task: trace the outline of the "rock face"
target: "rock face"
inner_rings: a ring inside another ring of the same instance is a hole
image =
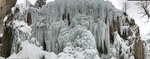
[[[5,57],[9,57],[11,53],[10,54],[11,51],[13,39],[13,35],[14,36],[12,32],[13,30],[11,29],[14,29],[10,26],[5,25],[4,33],[2,39],[2,43],[1,56]],[[8,20],[9,22],[13,19],[13,15],[9,15],[11,16],[8,16]],[[7,24],[7,23],[6,22],[6,24]]]
[[[0,33],[3,32],[3,22],[4,16],[5,16],[11,13],[11,9],[14,5],[15,6],[17,0],[0,0]]]
[[[11,27],[7,27],[6,29],[5,27],[3,38],[2,37],[2,42],[3,46],[2,44],[1,56],[5,57],[9,57],[11,53],[10,54],[12,46],[13,38],[12,32],[9,31],[12,31]]]
[[[27,21],[28,25],[31,25],[32,24],[32,20],[31,13],[28,13],[27,16]]]
[[[135,55],[135,59],[144,59],[144,50],[143,46],[144,48],[143,43],[141,40],[137,40],[133,43],[135,43],[134,47],[135,49],[134,48],[135,53],[134,57]]]
[[[4,26],[5,24],[4,33],[2,39],[2,45],[0,53],[1,56],[5,57],[5,58],[10,56],[13,48],[15,46],[13,46],[15,39],[14,41],[15,37],[15,34],[16,36],[15,31],[16,29],[13,28],[15,27],[14,24],[12,22],[15,18],[17,12],[13,14],[11,12],[8,16],[7,14],[7,21],[6,19]],[[20,48],[16,49],[17,50]],[[16,8],[16,10],[17,10],[17,9]]]

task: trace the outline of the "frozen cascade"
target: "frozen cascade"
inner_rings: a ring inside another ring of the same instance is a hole
[[[108,25],[111,25],[113,20],[117,21],[121,21],[117,23],[121,24],[119,25],[122,26],[122,21],[120,20],[125,20],[120,17],[124,17],[123,12],[119,10],[115,9],[111,2],[107,1],[99,0],[100,1],[101,2],[97,2],[98,0],[92,0],[93,1],[85,0],[77,0],[79,1],[73,0],[72,1],[66,0],[57,0],[53,2],[50,2],[45,5],[40,9],[33,8],[31,7],[29,8],[29,12],[31,12],[32,16],[32,18],[33,26],[37,26],[33,24],[36,23],[39,15],[45,18],[44,22],[45,20],[46,29],[49,29],[48,25],[49,26],[51,26],[54,21],[55,23],[56,19],[60,19],[64,20],[66,26],[68,24],[72,28],[76,27],[74,26],[81,24],[79,25],[83,26],[89,30],[91,30],[92,34],[94,35],[96,39],[95,39],[97,43],[96,43],[98,47],[99,52],[104,53],[107,53],[108,51],[110,36],[110,32],[109,34],[110,29],[108,28],[112,27]],[[103,38],[102,38],[98,35],[101,35],[104,34]],[[54,39],[58,37],[58,33],[54,33],[56,34],[56,37]],[[101,29],[102,30],[97,32],[97,29]],[[102,31],[105,30],[100,28],[105,28],[106,30],[107,31]],[[39,34],[35,34],[34,36],[41,34],[40,32]],[[44,34],[44,36],[46,36],[49,34]],[[119,17],[119,19],[117,20],[117,17]],[[103,25],[98,25],[102,23]],[[61,30],[59,29],[57,32],[58,32]],[[121,31],[121,29],[117,29],[120,31]],[[55,41],[57,42],[57,39],[53,41]],[[118,15],[122,15],[123,16],[118,16]],[[94,24],[97,24],[95,27]],[[41,40],[45,40],[46,38],[45,39],[41,39]],[[46,32],[50,32],[49,30]],[[51,50],[47,49],[50,51],[53,51]],[[57,45],[57,43],[56,44],[53,45]],[[37,28],[32,28],[35,29]],[[96,33],[94,33],[95,31]],[[54,48],[53,50],[55,50]],[[63,50],[62,48],[61,50]],[[105,52],[103,51],[105,50]],[[95,2],[97,3],[94,3]],[[105,49],[104,48],[105,46]],[[102,48],[104,49],[101,49]]]
[[[96,49],[96,44],[95,39],[92,34],[91,31],[87,30],[86,29],[86,28],[79,25],[76,25],[73,29],[65,28],[64,28],[60,31],[60,35],[59,35],[58,39],[60,50],[61,53],[62,49],[65,49],[63,48],[67,45],[64,43],[69,43],[70,42],[73,46],[80,47],[84,49]]]
[[[99,20],[98,19],[98,24],[93,24],[92,27],[93,27],[91,31],[93,31],[93,34],[95,38],[98,51],[102,53],[107,53],[107,49],[109,48],[109,38],[108,37],[109,35],[107,26],[103,21]]]
[[[133,48],[134,42],[133,44],[135,38],[139,37],[139,32],[138,27],[135,23],[134,19],[130,18],[129,17],[124,11],[118,10],[113,6],[111,2],[102,0],[55,0],[55,1],[47,3],[40,8],[38,9],[29,5],[17,5],[13,7],[14,11],[11,13],[15,16],[13,16],[13,21],[9,23],[9,16],[5,23],[11,24],[15,31],[11,31],[15,33],[14,39],[12,47],[12,54],[13,52],[18,53],[22,52],[21,51],[19,47],[22,42],[26,42],[28,44],[25,40],[29,41],[29,46],[30,44],[34,44],[39,48],[37,49],[42,50],[49,51],[45,53],[49,54],[48,52],[53,52],[59,55],[51,54],[53,55],[59,59],[64,59],[62,58],[69,59],[100,59],[99,56],[103,59],[109,58],[113,59],[117,59],[120,58],[125,59],[134,58],[133,53]],[[40,58],[44,56],[45,58],[49,58],[48,56],[42,55]],[[28,19],[28,15],[30,19],[29,21]],[[17,11],[19,10],[24,10],[22,11]],[[18,23],[17,27],[16,23]],[[131,51],[129,50],[132,49]]]
[[[122,23],[122,22],[128,17],[124,15],[124,12],[116,9],[115,8],[112,4],[112,3],[108,1],[98,0],[91,0],[93,1],[87,0],[71,0],[73,1],[67,0],[56,0],[52,2],[50,2],[45,5],[40,9],[37,9],[33,7],[29,7],[26,11],[31,13],[32,20],[32,24],[31,26],[33,30],[33,36],[38,40],[45,50],[50,51],[54,51],[52,52],[58,53],[62,51],[63,50],[61,46],[61,48],[58,48],[59,44],[58,43],[59,39],[58,41],[59,34],[61,29],[65,27],[65,28],[69,25],[68,29],[69,27],[70,29],[74,28],[76,25],[80,25],[91,31],[95,38],[97,47],[99,52],[102,53],[108,53],[109,44],[110,36],[110,30],[112,26],[113,23],[111,22],[115,21],[119,24],[118,28],[116,29],[119,33],[121,36],[122,31],[123,31],[121,27],[123,26]],[[117,27],[117,26],[114,25],[114,27]],[[75,39],[74,36],[73,38]],[[97,2],[98,1],[100,2]],[[98,30],[99,29],[101,30]]]
[[[59,44],[62,46],[58,46],[63,48],[63,52],[59,53],[58,55],[58,59],[61,58],[76,59],[84,59],[82,58],[89,59],[99,59],[98,54],[98,52],[96,48],[96,44],[95,39],[91,32],[92,31],[86,30],[86,28],[79,25],[77,25],[72,29],[70,29],[70,30],[66,28],[61,30],[64,32],[59,36]],[[69,31],[66,31],[67,30]],[[63,34],[65,35],[62,35]],[[65,43],[67,44],[64,44]],[[79,54],[81,55],[78,55]]]
[[[54,22],[49,26],[47,31],[46,32],[47,37],[44,38],[48,38],[44,41],[46,41],[46,44],[47,50],[52,52],[52,51],[56,53],[60,53],[57,51],[59,50],[58,45],[58,37],[60,33],[60,30],[65,27],[65,23],[61,20],[58,19],[58,21]]]
[[[96,44],[95,39],[91,32],[92,31],[87,30],[86,28],[79,25],[77,25],[72,29],[70,30],[74,32],[75,33],[71,35],[78,38],[79,39],[74,38],[73,40],[68,39],[70,40],[66,41],[67,44],[65,44],[65,49],[64,47],[62,52],[58,54],[58,56],[53,53],[48,53],[50,52],[43,51],[43,49],[39,44],[36,39],[37,38],[31,38],[31,29],[27,24],[22,21],[16,20],[15,20],[9,25],[13,24],[12,25],[15,31],[17,31],[14,40],[18,42],[16,42],[12,44],[17,44],[11,47],[16,48],[18,49],[12,49],[15,50],[19,50],[16,52],[12,52],[12,55],[9,57],[7,58],[23,58],[36,59],[40,59],[44,58],[47,59],[51,58],[58,59],[56,58],[61,59],[67,58],[72,59],[100,59],[98,55],[98,52],[96,48]],[[28,34],[29,37],[19,36],[23,34],[18,35],[20,32]],[[59,42],[60,43],[65,40],[60,39]],[[18,39],[18,38],[23,38],[19,40]],[[49,56],[53,56],[54,57],[49,57]],[[34,51],[31,50],[34,49]],[[58,28],[57,25],[56,27]],[[68,28],[63,28],[66,29]],[[62,38],[64,37],[59,37]],[[26,53],[29,52],[31,53]],[[23,40],[24,39],[26,40]]]

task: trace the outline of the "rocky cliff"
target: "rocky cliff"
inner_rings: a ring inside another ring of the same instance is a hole
[[[11,13],[11,9],[14,5],[15,6],[17,0],[0,0],[0,33],[4,32],[3,31],[3,22],[4,16],[5,16]]]

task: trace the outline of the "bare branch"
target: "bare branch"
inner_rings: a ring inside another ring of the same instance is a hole
[[[144,15],[140,17],[143,18],[145,15],[146,17],[146,14],[142,14]]]
[[[126,13],[128,8],[129,9],[131,7],[127,1],[123,3],[123,9]]]
[[[142,9],[142,13],[141,11],[140,14],[143,14],[142,17],[147,16],[147,17],[149,21],[150,15],[149,11],[150,13],[149,7],[150,9],[149,5],[150,7],[150,1],[145,1],[141,0],[141,1],[136,3],[137,6],[140,6],[138,7]]]

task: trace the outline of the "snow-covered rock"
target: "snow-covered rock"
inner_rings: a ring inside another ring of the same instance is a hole
[[[32,59],[44,59],[42,58],[47,59],[57,59],[57,55],[55,53],[51,52],[47,52],[45,51],[40,47],[36,45],[31,43],[27,40],[23,42],[22,42],[19,48],[20,48],[20,51],[16,54],[17,53],[13,53],[10,57],[9,55],[8,59],[13,59],[11,58],[18,59],[18,58],[21,59],[25,59],[23,58]]]
[[[9,59],[13,58],[17,58],[15,59],[19,58],[23,58],[36,59],[42,59],[43,57],[43,50],[39,47],[33,44],[31,44],[27,41],[25,41],[21,43],[20,48],[19,46],[20,51],[16,54],[15,53],[13,54],[9,57],[8,58],[8,59],[11,58]]]

